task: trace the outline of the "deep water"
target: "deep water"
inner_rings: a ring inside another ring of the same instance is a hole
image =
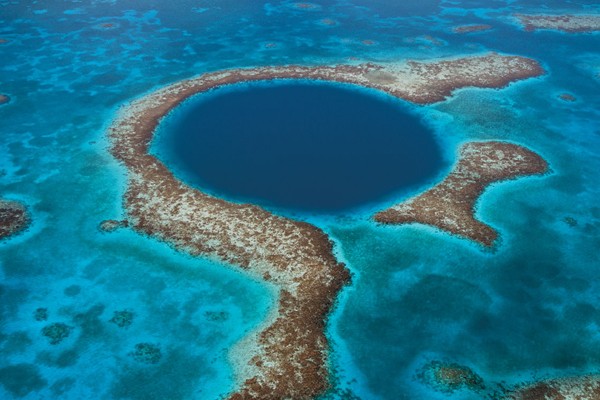
[[[296,211],[327,212],[344,212],[366,204],[384,200],[431,181],[444,165],[441,150],[429,126],[425,125],[398,100],[373,91],[335,84],[306,84],[289,82],[257,86],[240,85],[203,94],[185,104],[163,123],[156,152],[165,155],[167,164],[180,173],[183,179],[208,192],[234,200],[248,202]]]
[[[97,230],[102,219],[122,217],[121,199],[125,188],[124,170],[109,154],[105,131],[121,105],[165,84],[223,68],[299,64],[308,65],[366,61],[383,62],[406,58],[426,59],[494,51],[537,58],[548,74],[497,90],[463,89],[446,101],[429,106],[404,106],[434,132],[444,159],[451,163],[458,146],[464,141],[500,139],[528,146],[550,162],[551,175],[494,185],[477,204],[477,216],[500,231],[501,242],[490,252],[467,241],[421,226],[387,227],[374,225],[365,213],[350,213],[343,218],[313,218],[335,240],[337,256],[354,272],[352,285],[345,289],[326,329],[333,345],[331,359],[334,387],[327,399],[474,399],[480,397],[464,389],[450,395],[434,390],[417,379],[417,370],[433,359],[465,364],[481,375],[490,389],[538,378],[597,372],[600,368],[600,252],[600,34],[525,33],[510,16],[525,12],[600,13],[598,0],[523,1],[515,0],[425,1],[421,2],[324,0],[301,10],[291,2],[239,1],[62,1],[0,0],[0,69],[0,91],[12,99],[0,107],[0,196],[26,202],[34,220],[26,233],[0,244],[0,399],[217,399],[234,389],[235,381],[227,351],[263,320],[274,300],[269,288],[224,265],[188,256],[125,228],[108,235]],[[53,324],[67,324],[70,335],[54,346],[42,332]],[[491,31],[462,35],[452,34],[452,26],[472,23],[493,25]],[[161,359],[136,357],[136,345],[145,343],[160,349]],[[119,310],[133,312],[131,324],[121,327],[111,321]],[[564,91],[578,99],[570,103],[557,98]],[[46,308],[47,320],[36,320],[38,308]]]

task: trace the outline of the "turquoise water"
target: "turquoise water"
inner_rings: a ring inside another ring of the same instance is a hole
[[[183,180],[208,192],[240,202],[249,202],[274,208],[317,213],[347,213],[366,204],[392,200],[432,180],[445,167],[441,150],[430,128],[406,110],[401,101],[371,90],[361,90],[350,85],[312,84],[289,81],[282,84],[238,85],[197,96],[162,123],[159,142],[153,148],[173,170],[179,171]]]
[[[458,146],[468,140],[500,139],[526,145],[550,161],[552,175],[496,185],[478,203],[477,215],[500,231],[502,240],[496,250],[487,252],[469,242],[421,226],[383,227],[372,224],[362,212],[339,218],[314,218],[336,240],[336,250],[354,272],[353,284],[344,290],[327,330],[333,344],[331,361],[335,387],[329,397],[344,398],[349,392],[364,399],[448,399],[416,379],[416,371],[429,360],[438,359],[469,365],[490,384],[598,371],[600,308],[597,296],[600,238],[600,192],[600,128],[600,35],[569,35],[552,32],[525,33],[509,18],[513,12],[600,12],[597,1],[551,1],[543,8],[533,1],[405,2],[405,9],[388,2],[320,1],[312,9],[298,9],[290,2],[146,2],[139,4],[125,1],[41,2],[0,0],[0,50],[0,91],[12,99],[0,108],[0,184],[2,197],[25,201],[35,221],[26,233],[0,244],[0,398],[17,398],[130,398],[215,399],[234,388],[227,350],[265,317],[274,298],[268,288],[227,267],[180,254],[161,244],[125,229],[106,235],[96,229],[101,220],[120,217],[125,171],[108,155],[105,131],[120,105],[164,84],[218,68],[263,65],[341,63],[352,57],[370,61],[477,54],[489,50],[537,58],[549,74],[498,90],[463,89],[446,102],[424,107],[405,105],[432,129],[446,159],[452,161]],[[141,342],[159,347],[162,357],[157,364],[144,363],[130,355]],[[52,346],[41,329],[56,322],[72,327],[68,338]],[[467,23],[490,23],[494,30],[468,35],[452,35],[451,27]],[[111,322],[115,311],[133,311],[132,325],[122,328]],[[33,316],[37,308],[47,308],[47,321],[37,321]],[[578,99],[570,104],[556,97],[566,91]],[[466,391],[458,391],[451,398],[477,398]]]

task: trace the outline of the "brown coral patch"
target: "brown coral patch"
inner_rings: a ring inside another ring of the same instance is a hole
[[[526,31],[545,30],[554,30],[569,33],[587,33],[600,31],[600,15],[561,15],[531,14],[516,14],[515,16]]]
[[[320,22],[322,25],[333,26],[338,24],[337,21],[334,20],[329,18],[325,18],[321,20],[320,21]]]
[[[523,147],[507,142],[473,142],[465,144],[460,150],[458,162],[448,176],[436,186],[417,196],[378,213],[373,217],[376,221],[387,224],[396,224],[419,223],[426,224],[475,241],[485,246],[492,246],[497,237],[497,232],[490,226],[476,219],[474,215],[474,205],[487,186],[495,182],[512,179],[522,176],[546,173],[548,169],[547,163],[537,154]]]
[[[25,206],[21,203],[16,201],[2,200],[0,198],[0,240],[5,239],[22,231],[28,226],[31,220],[30,216]]]
[[[469,367],[455,363],[439,361],[431,361],[422,367],[417,373],[417,377],[424,383],[438,391],[450,394],[458,390],[466,389],[478,392],[486,388],[483,379]]]
[[[129,223],[125,220],[103,220],[99,225],[99,229],[103,232],[112,232],[120,228],[127,227]]]
[[[492,26],[487,24],[478,24],[476,25],[462,25],[454,27],[453,30],[454,33],[463,34],[476,32],[487,31],[492,29]]]
[[[576,97],[573,95],[569,93],[561,93],[558,97],[562,100],[568,102],[574,102],[576,101]]]
[[[514,390],[505,397],[506,400],[600,400],[600,376],[596,375],[585,375],[587,376],[562,378],[538,382],[522,386]]]
[[[294,7],[299,9],[308,10],[315,9],[319,7],[315,4],[306,2],[297,2],[299,3],[294,3]]]

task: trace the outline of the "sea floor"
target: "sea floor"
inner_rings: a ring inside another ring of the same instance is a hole
[[[600,205],[600,35],[524,31],[511,16],[515,13],[600,13],[597,1],[551,1],[543,8],[533,1],[427,1],[395,3],[383,1],[321,1],[302,8],[291,2],[191,1],[133,3],[125,1],[56,2],[0,0],[0,92],[11,99],[0,107],[0,197],[25,202],[34,221],[26,232],[0,243],[0,399],[52,399],[219,399],[233,390],[236,382],[228,351],[267,316],[276,299],[271,288],[227,266],[179,253],[166,245],[124,228],[108,234],[97,229],[102,220],[121,218],[125,171],[109,154],[106,131],[120,106],[158,87],[208,71],[230,68],[290,64],[335,64],[358,60],[382,62],[410,58],[423,60],[496,51],[540,60],[548,74],[497,90],[464,88],[443,102],[428,106],[405,105],[433,130],[450,164],[461,143],[473,140],[505,140],[529,147],[550,162],[551,174],[494,185],[479,199],[477,216],[500,231],[501,239],[492,250],[423,226],[380,227],[369,220],[373,212],[391,205],[370,203],[350,214],[280,213],[317,224],[333,237],[337,256],[353,271],[353,283],[343,290],[328,324],[333,389],[323,398],[400,399],[469,399],[483,396],[461,388],[450,394],[423,382],[418,373],[427,362],[439,360],[468,366],[483,378],[490,393],[500,387],[543,378],[599,372],[600,366],[600,279]],[[466,34],[452,33],[454,25],[491,24],[492,30]],[[576,101],[559,99],[561,93],[572,93]]]

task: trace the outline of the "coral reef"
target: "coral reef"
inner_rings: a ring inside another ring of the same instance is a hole
[[[576,97],[574,95],[567,93],[563,93],[559,95],[559,97],[560,99],[567,102],[572,102],[576,101]]]
[[[475,391],[480,391],[485,389],[483,379],[470,368],[459,364],[437,361],[430,361],[417,373],[417,377],[424,383],[436,390],[446,393],[452,393],[457,390],[464,389]]]
[[[21,202],[0,199],[0,240],[7,238],[24,230],[30,223],[31,219],[26,207]]]
[[[337,22],[337,21],[330,18],[325,18],[319,21],[323,25],[331,26],[339,24]]]
[[[376,221],[386,224],[396,224],[419,223],[430,225],[457,235],[468,238],[485,246],[492,246],[497,237],[497,232],[491,227],[477,220],[474,215],[475,203],[486,187],[492,183],[524,176],[545,173],[548,169],[547,163],[538,155],[523,147],[504,142],[473,142],[465,144],[460,150],[458,161],[449,175],[440,183],[423,193],[378,213],[373,217]]]
[[[422,40],[434,46],[440,46],[444,45],[444,42],[441,40],[431,35],[424,35],[420,37],[419,36],[418,40]]]
[[[504,398],[507,400],[580,400],[593,400],[600,399],[600,375],[587,375],[579,377],[570,377],[548,380],[524,385],[513,390]]]
[[[112,318],[108,321],[112,323],[113,323],[119,327],[120,328],[124,328],[129,326],[133,323],[134,313],[130,311],[126,310],[121,310],[123,311],[115,311]]]
[[[105,220],[100,223],[99,225],[99,229],[103,232],[108,232],[106,233],[112,232],[120,228],[127,227],[128,225],[128,221],[124,220],[118,221],[120,220],[114,220],[108,219],[110,220]]]
[[[555,15],[537,14],[533,15],[529,14],[516,14],[515,16],[526,31],[545,30],[555,30],[570,33],[584,33],[600,31],[600,15]]]
[[[280,79],[309,79],[350,83],[381,90],[414,103],[426,104],[444,100],[455,89],[470,86],[486,88],[501,88],[514,81],[536,76],[544,72],[537,62],[527,58],[490,53],[482,56],[423,62],[412,61],[395,63],[305,67],[301,66],[280,66],[218,71],[175,83],[155,91],[131,103],[123,109],[110,128],[111,152],[128,169],[128,184],[124,199],[127,218],[132,228],[141,233],[157,238],[193,255],[204,255],[239,267],[256,277],[272,284],[278,292],[278,304],[260,330],[247,337],[233,352],[239,387],[230,399],[257,398],[311,398],[325,391],[329,386],[327,365],[328,345],[324,331],[326,318],[340,289],[350,280],[349,271],[333,256],[332,243],[324,232],[312,225],[276,216],[255,205],[231,203],[208,195],[183,184],[156,158],[147,152],[159,120],[190,96],[222,86],[236,83]]]
[[[480,24],[476,25],[463,25],[457,26],[453,28],[453,32],[456,33],[462,34],[476,32],[491,30],[492,26],[491,25],[483,24]]]
[[[300,2],[298,3],[294,3],[294,7],[300,9],[308,10],[309,9],[315,9],[319,7],[315,4],[306,2]]]
[[[578,225],[578,221],[574,218],[569,216],[565,217],[564,216],[563,220],[568,226],[572,227],[572,228],[577,226]]]
[[[58,344],[70,335],[70,333],[73,328],[63,323],[54,323],[44,327],[42,330],[42,334],[48,338],[50,344],[54,345]]]
[[[48,318],[48,312],[47,308],[37,308],[34,312],[34,319],[37,321],[46,321]]]
[[[139,343],[135,345],[135,350],[128,354],[131,356],[137,361],[148,364],[156,364],[160,362],[162,355],[160,348],[156,345],[149,343]]]
[[[223,322],[229,319],[229,313],[228,313],[224,311],[219,312],[217,311],[208,311],[204,313],[204,315],[209,321],[216,322]]]

